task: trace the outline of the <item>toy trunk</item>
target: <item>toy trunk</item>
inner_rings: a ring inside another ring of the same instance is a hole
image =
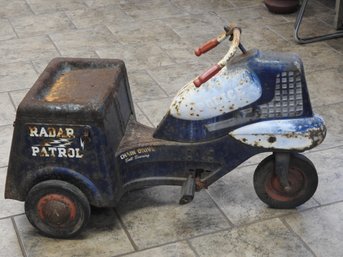
[[[97,206],[109,206],[113,204],[116,193],[121,190],[119,174],[115,162],[115,152],[124,134],[129,119],[134,113],[126,71],[124,63],[120,60],[98,59],[58,58],[51,61],[20,104],[18,108],[15,123],[6,184],[5,197],[20,200],[24,200],[30,188],[39,182],[51,179],[64,180],[75,185],[84,192],[92,205]]]

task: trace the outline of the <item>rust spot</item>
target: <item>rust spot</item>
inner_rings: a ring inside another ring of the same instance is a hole
[[[195,180],[196,190],[198,191],[204,188],[206,189],[208,188],[205,182],[201,181],[202,180],[198,177],[196,177]]]
[[[276,142],[276,137],[274,136],[270,136],[268,139],[269,144],[270,143],[272,143]]]

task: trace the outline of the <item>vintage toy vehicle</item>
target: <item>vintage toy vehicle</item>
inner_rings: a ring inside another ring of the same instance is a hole
[[[58,58],[51,61],[20,104],[17,112],[6,184],[5,197],[25,201],[25,212],[31,224],[47,236],[65,238],[74,236],[86,225],[90,215],[90,206],[105,207],[115,206],[125,192],[147,186],[162,185],[177,185],[182,187],[180,204],[189,203],[193,198],[194,192],[207,187],[252,156],[264,152],[274,153],[259,163],[254,175],[254,187],[259,198],[270,206],[276,208],[293,208],[306,202],[315,192],[318,181],[317,173],[311,161],[298,153],[314,147],[324,140],[326,131],[323,119],[312,112],[302,62],[297,55],[254,50],[246,51],[240,43],[240,29],[229,25],[222,34],[196,50],[196,54],[200,56],[230,36],[233,42],[228,52],[222,60],[208,71],[187,84],[178,92],[165,116],[157,128],[146,127],[136,120],[124,62],[119,60]],[[244,53],[232,59],[237,48]]]

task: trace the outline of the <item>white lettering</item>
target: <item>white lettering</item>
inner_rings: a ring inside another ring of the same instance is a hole
[[[74,130],[71,128],[65,128],[66,134],[67,137],[70,138],[74,137]]]
[[[63,157],[67,158],[66,151],[66,149],[64,148],[57,148],[58,150],[58,157],[61,157],[59,158]]]
[[[83,156],[83,154],[80,154],[80,149],[79,148],[75,148],[76,155],[74,156],[77,158],[82,158]]]
[[[39,152],[39,147],[33,146],[31,146],[32,152],[32,156],[37,156],[37,155]]]
[[[75,150],[72,148],[68,148],[67,150],[67,154],[68,158],[74,158],[75,156]]]
[[[36,127],[29,127],[30,138],[31,137],[38,137],[37,131],[38,133],[38,128]]]
[[[39,134],[39,137],[48,137],[48,134],[44,127],[42,127]]]

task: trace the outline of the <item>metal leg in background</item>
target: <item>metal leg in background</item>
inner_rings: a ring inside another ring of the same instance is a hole
[[[308,43],[317,42],[325,40],[332,39],[340,37],[343,37],[343,30],[334,33],[318,36],[311,37],[305,38],[300,38],[299,35],[299,29],[304,15],[305,9],[307,5],[309,0],[304,0],[302,4],[296,19],[295,26],[294,34],[294,38],[297,43],[304,44]]]

